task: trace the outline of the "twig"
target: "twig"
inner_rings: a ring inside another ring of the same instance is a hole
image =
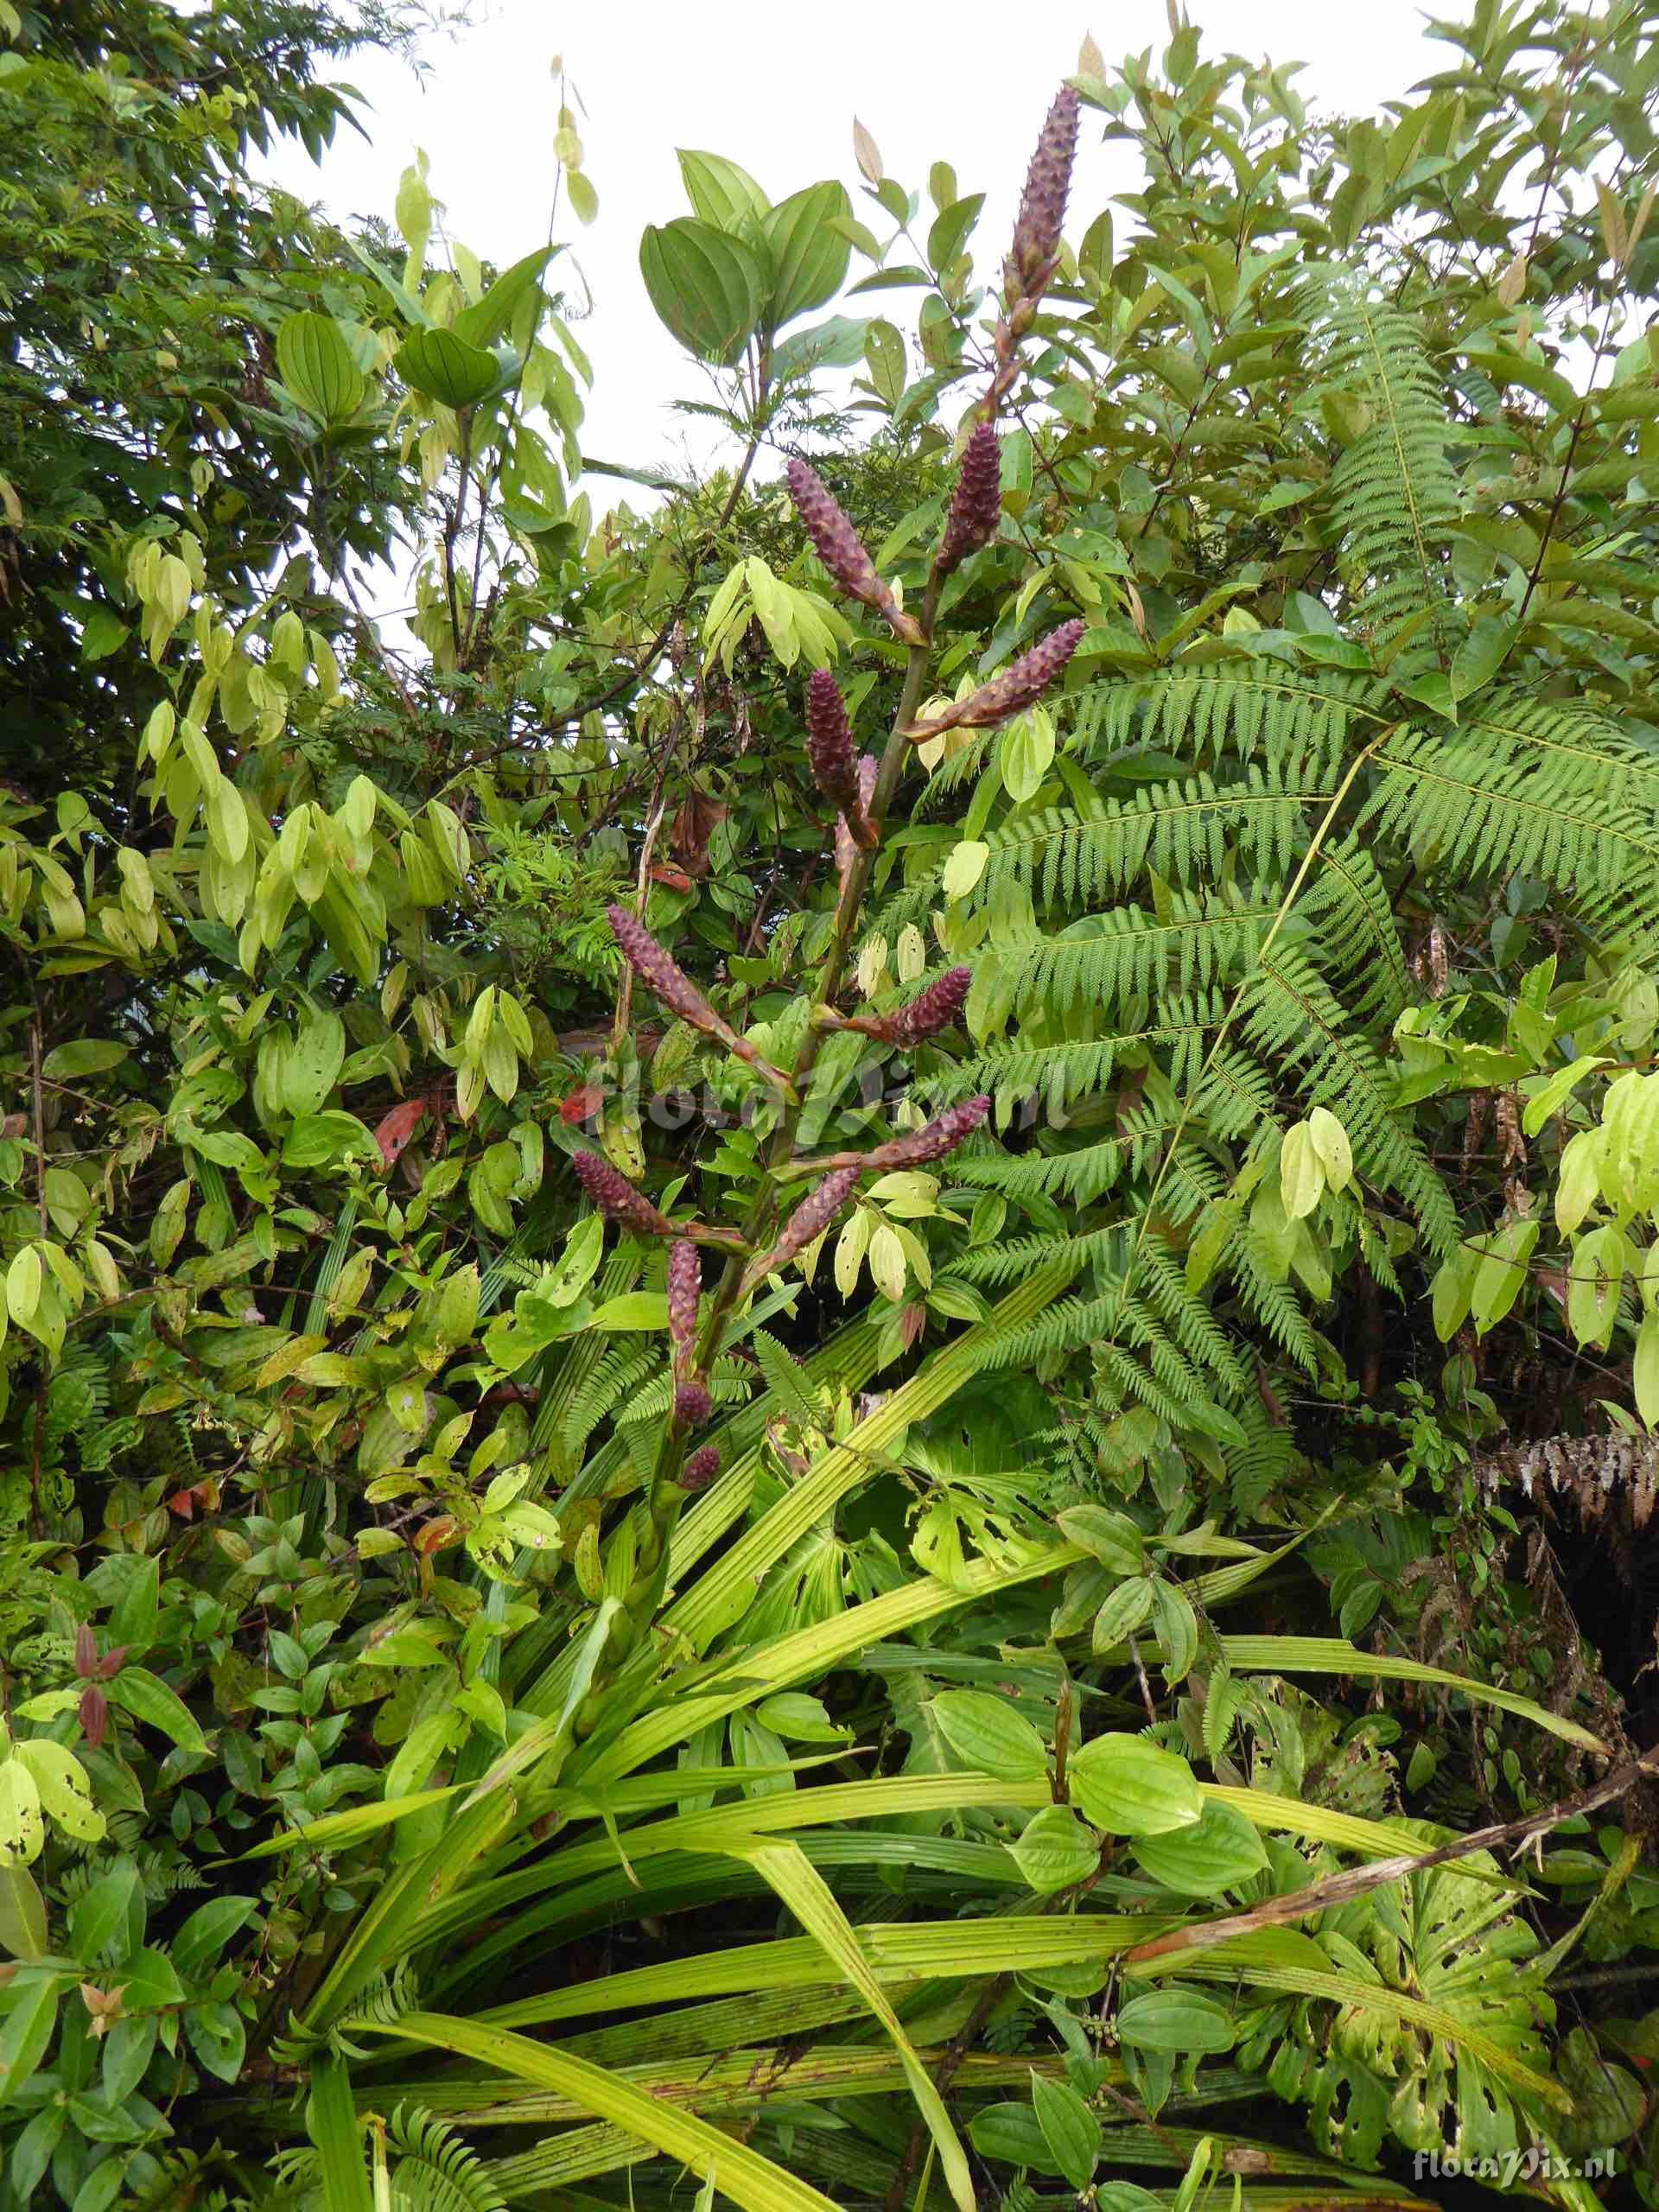
[[[1484,1850],[1510,1848],[1518,1851],[1568,1820],[1606,1804],[1659,1772],[1658,1747],[1616,1769],[1599,1783],[1553,1806],[1514,1821],[1488,1825],[1424,1854],[1399,1854],[1329,1878],[1287,1896],[1271,1899],[1249,1911],[1170,1931],[1123,1953],[1121,1962],[1124,1967],[1193,1949],[1205,1948],[1347,1903],[1377,1888]]]
[[[31,1090],[33,1139],[35,1155],[35,1177],[38,1230],[42,1243],[48,1236],[48,1217],[46,1196],[42,1084],[42,1035],[38,1009],[31,1016],[29,1027],[29,1053]],[[38,1540],[43,1530],[41,1502],[44,1421],[48,1376],[48,1364],[43,1348],[39,1358],[30,1460],[30,1534]]]

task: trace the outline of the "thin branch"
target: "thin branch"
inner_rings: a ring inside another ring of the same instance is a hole
[[[1402,1853],[1326,1879],[1285,1897],[1270,1899],[1248,1911],[1200,1924],[1173,1929],[1123,1953],[1121,1962],[1125,1967],[1194,1949],[1205,1948],[1267,1927],[1281,1925],[1349,1902],[1376,1889],[1481,1851],[1502,1849],[1522,1850],[1567,1821],[1605,1805],[1659,1773],[1659,1747],[1613,1770],[1601,1783],[1542,1810],[1514,1821],[1488,1825],[1424,1854]]]

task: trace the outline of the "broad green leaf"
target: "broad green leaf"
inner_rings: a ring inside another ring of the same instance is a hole
[[[0,1868],[38,1858],[46,1837],[39,1789],[32,1771],[13,1755],[0,1762]]]
[[[1322,1166],[1325,1186],[1338,1192],[1346,1188],[1353,1176],[1352,1152],[1348,1135],[1341,1122],[1326,1107],[1314,1106],[1308,1116],[1306,1126]]]
[[[704,224],[742,238],[754,238],[771,206],[758,182],[737,163],[717,155],[681,149],[677,153],[682,180],[696,217]]]
[[[43,1809],[55,1827],[78,1841],[89,1842],[99,1840],[106,1830],[104,1817],[92,1804],[87,1775],[80,1762],[67,1748],[47,1738],[38,1738],[13,1745],[11,1763],[21,1763],[33,1777]]]
[[[1267,1853],[1255,1827],[1232,1807],[1208,1798],[1196,1824],[1160,1834],[1141,1835],[1134,1841],[1134,1856],[1143,1871],[1160,1885],[1192,1897],[1210,1897],[1241,1884],[1267,1865]]]
[[[9,2010],[0,2019],[0,2110],[12,2104],[49,2046],[57,2018],[57,1980],[52,1972],[41,1968],[19,1968]]]
[[[283,1135],[282,1154],[283,1166],[302,1170],[355,1157],[366,1159],[378,1155],[378,1147],[369,1129],[355,1116],[340,1109],[302,1115],[294,1121]]]
[[[1134,1996],[1119,2007],[1115,2024],[1120,2040],[1139,2047],[1177,2054],[1215,2054],[1232,2048],[1237,2035],[1226,2009],[1211,1999],[1188,1990],[1168,1988]]]
[[[451,326],[454,337],[476,348],[487,349],[508,340],[518,340],[524,334],[518,327],[521,311],[538,290],[541,276],[550,259],[561,249],[556,246],[544,246],[532,251],[505,270],[477,303],[462,310]]]
[[[40,1252],[33,1243],[22,1244],[14,1255],[7,1271],[6,1301],[10,1318],[26,1328],[34,1319],[41,1301],[43,1278]]]
[[[46,1054],[41,1065],[42,1074],[49,1080],[73,1082],[86,1076],[105,1072],[130,1057],[127,1046],[116,1041],[79,1038],[62,1044]]]
[[[1052,719],[1042,707],[1033,707],[1003,727],[998,753],[1002,782],[1014,802],[1022,804],[1036,795],[1054,758],[1055,741]]]
[[[1048,1895],[1086,1879],[1100,1864],[1100,1846],[1096,1837],[1067,1806],[1049,1805],[1033,1815],[1010,1849],[1028,1885],[1039,1894]]]
[[[1482,1255],[1477,1266],[1471,1291],[1471,1311],[1478,1335],[1483,1336],[1508,1313],[1527,1282],[1526,1264],[1538,1239],[1540,1223],[1535,1217],[1516,1217],[1478,1241]]]
[[[159,1678],[145,1669],[127,1665],[108,1684],[108,1698],[145,1725],[157,1729],[186,1751],[204,1751],[208,1746],[198,1724],[179,1696]]]
[[[971,1767],[997,1775],[1039,1777],[1047,1772],[1046,1749],[1039,1732],[1004,1699],[975,1690],[946,1690],[931,1700],[932,1711],[951,1749]]]
[[[663,226],[647,226],[642,238],[639,265],[655,312],[678,341],[698,358],[728,367],[739,360],[758,322],[765,289],[761,264],[753,249],[705,222],[682,217]]]
[[[0,1948],[12,1959],[28,1961],[41,1958],[47,1950],[47,1922],[44,1899],[39,1887],[23,1865],[0,1853]]]
[[[1537,1136],[1586,1077],[1610,1063],[1601,1055],[1582,1055],[1556,1071],[1528,1096],[1522,1119],[1522,1131],[1529,1137]]]
[[[964,839],[957,843],[945,864],[941,879],[941,891],[947,904],[959,901],[971,892],[983,873],[989,856],[989,846],[980,840]]]
[[[583,1325],[588,1330],[601,1332],[664,1332],[667,1327],[666,1298],[659,1293],[629,1293],[602,1303]]]
[[[1651,1428],[1659,1424],[1659,1313],[1650,1313],[1644,1316],[1637,1335],[1632,1367],[1632,1382],[1637,1409],[1643,1421]]]
[[[801,314],[830,300],[844,281],[851,249],[847,237],[836,227],[836,219],[849,216],[850,207],[844,188],[836,181],[824,181],[792,194],[767,212],[760,226],[767,258],[768,291],[764,312],[770,328],[778,329]]]
[[[1326,1171],[1310,1123],[1299,1122],[1285,1134],[1280,1154],[1280,1193],[1286,1217],[1292,1222],[1313,1214],[1325,1192]]]
[[[215,1964],[227,1942],[257,1910],[257,1899],[250,1897],[225,1895],[212,1899],[190,1913],[169,1942],[169,1950],[178,1973],[188,1980],[210,1962]]]
[[[304,310],[287,317],[278,328],[274,344],[278,376],[299,404],[327,431],[337,429],[351,420],[363,403],[367,387],[345,336],[334,319],[311,310]]]
[[[317,1114],[334,1086],[346,1058],[346,1040],[344,1025],[339,1014],[329,1009],[306,1020],[282,1060],[278,1082],[283,1103],[289,1114],[296,1117]]]
[[[501,371],[495,356],[483,346],[468,342],[449,329],[429,329],[415,333],[400,346],[392,364],[401,379],[413,391],[458,410],[470,408],[489,396],[500,383]]]
[[[135,1860],[123,1856],[105,1872],[99,1876],[70,1908],[68,1930],[71,1954],[88,1970],[96,1968],[107,1948],[124,1955],[130,1907],[139,1874]],[[124,1939],[119,1945],[115,1942],[118,1935]]]
[[[1048,2080],[1033,2071],[1030,2079],[1033,2103],[1044,2138],[1064,2177],[1078,2191],[1086,2189],[1092,2179],[1102,2147],[1103,2133],[1100,2120],[1069,2083]]]
[[[1067,1772],[1073,1800],[1093,1825],[1115,1835],[1154,1835],[1198,1823],[1204,1800],[1188,1764],[1178,1755],[1137,1736],[1111,1735],[1096,1738],[1072,1755]]]

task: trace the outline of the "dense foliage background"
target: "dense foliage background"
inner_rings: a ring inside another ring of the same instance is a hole
[[[1654,712],[1659,23],[1643,4],[1479,0],[1434,78],[1379,116],[1333,118],[1173,16],[1168,47],[1110,66],[1090,43],[1046,126],[1013,249],[981,238],[972,178],[894,179],[861,128],[851,175],[772,197],[726,156],[683,153],[686,200],[641,242],[644,282],[732,439],[728,469],[627,505],[581,451],[587,362],[561,296],[562,240],[595,208],[573,109],[561,111],[548,248],[505,270],[448,234],[419,169],[368,235],[344,235],[250,173],[275,133],[322,150],[347,109],[336,67],[413,19],[293,0],[0,0],[0,2208],[748,2206],[1456,2204],[1473,2180],[1567,2207],[1655,2202],[1659,1894],[1653,1515],[1659,1396],[1659,728]],[[1138,193],[1060,218],[1077,108],[1143,162]],[[855,808],[804,700],[826,671],[879,774]],[[1001,490],[965,558],[936,558],[971,431]],[[373,618],[388,569],[413,578],[410,628]]]

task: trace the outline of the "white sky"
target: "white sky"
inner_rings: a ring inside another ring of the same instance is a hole
[[[1033,143],[1047,105],[1090,30],[1109,60],[1168,40],[1165,0],[616,0],[572,7],[550,0],[475,0],[473,27],[428,44],[426,79],[381,56],[362,58],[353,77],[373,111],[364,118],[372,143],[342,130],[320,171],[297,147],[284,149],[271,167],[282,184],[340,215],[391,215],[398,174],[422,146],[449,234],[500,265],[542,244],[547,234],[558,91],[549,65],[559,54],[583,108],[584,167],[601,199],[597,223],[582,232],[562,214],[558,232],[573,242],[550,272],[557,285],[573,251],[594,304],[576,333],[596,369],[582,443],[593,455],[645,466],[710,456],[709,425],[671,412],[674,398],[709,397],[702,375],[655,320],[639,276],[637,245],[645,226],[689,213],[674,156],[681,145],[724,154],[748,168],[774,200],[820,178],[840,178],[879,237],[887,219],[861,198],[850,142],[855,112],[876,138],[888,174],[922,194],[934,159],[954,163],[961,191],[988,194],[976,243],[986,266],[999,261]],[[1187,0],[1208,48],[1308,64],[1296,85],[1315,111],[1369,112],[1454,60],[1454,49],[1425,36],[1425,10],[1407,0]],[[1086,219],[1137,178],[1124,149],[1100,143],[1100,116],[1087,109],[1071,207]],[[903,312],[910,294],[850,302],[848,312]],[[597,478],[590,487],[599,510],[632,489]]]

